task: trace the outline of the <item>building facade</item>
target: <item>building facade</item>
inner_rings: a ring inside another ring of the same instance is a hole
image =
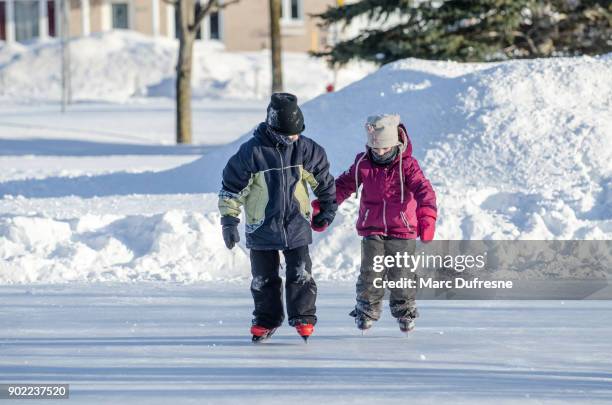
[[[118,29],[134,30],[148,35],[157,36],[176,37],[176,26],[174,6],[162,0],[0,0],[0,39],[8,43],[17,42],[26,43],[33,40],[42,39],[59,35],[60,13],[60,1],[67,1],[69,5],[69,32],[72,37]],[[197,38],[204,40],[213,39],[222,41],[228,51],[253,51],[269,48],[269,9],[268,0],[242,0],[206,17]],[[317,21],[309,15],[324,11],[328,6],[336,4],[336,0],[282,0],[281,32],[283,39],[283,49],[289,51],[300,51],[319,50],[324,47],[328,40],[326,31],[317,26]],[[199,0],[203,3],[207,0]]]

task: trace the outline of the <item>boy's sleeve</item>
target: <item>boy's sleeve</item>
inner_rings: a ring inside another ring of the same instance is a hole
[[[223,171],[222,180],[222,187],[219,194],[218,208],[223,218],[229,216],[238,219],[241,212],[241,207],[244,203],[244,201],[249,192],[252,181],[252,173],[245,161],[243,155],[242,147],[237,153],[230,158]]]
[[[336,180],[336,196],[337,204],[339,205],[345,200],[351,196],[356,190],[358,186],[355,179],[355,172],[356,170],[355,163],[353,163],[348,170],[342,173]]]
[[[416,159],[412,157],[406,173],[405,180],[409,190],[412,192],[417,203],[417,218],[425,216],[429,216],[435,219],[437,218],[437,214],[436,195],[430,182],[423,173]]]
[[[319,145],[313,142],[313,146],[311,155],[304,165],[305,174],[306,179],[318,200],[323,211],[328,210],[337,211],[336,196],[336,188],[333,176],[329,172],[330,165],[324,149]]]

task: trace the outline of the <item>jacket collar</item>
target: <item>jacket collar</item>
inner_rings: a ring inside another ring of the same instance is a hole
[[[264,146],[268,146],[286,148],[292,146],[298,142],[300,138],[297,140],[289,144],[282,143],[275,139],[273,135],[268,131],[268,126],[265,122],[261,122],[254,131],[253,136],[261,142]]]
[[[253,136],[260,141],[263,145],[268,146],[276,146],[275,142],[274,142],[270,136],[267,131],[267,125],[265,122],[261,122],[256,128],[254,131]]]

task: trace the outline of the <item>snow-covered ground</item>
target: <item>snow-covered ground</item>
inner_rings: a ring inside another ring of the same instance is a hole
[[[216,201],[222,167],[264,115],[266,100],[199,99],[194,106],[195,146],[171,146],[174,121],[171,99],[133,97],[121,104],[81,103],[62,116],[53,104],[21,105],[6,101],[0,117],[0,283],[95,281],[162,280],[190,282],[249,278],[248,253],[242,243],[231,252],[223,248]],[[612,86],[612,56],[515,61],[492,64],[467,64],[406,60],[391,64],[338,92],[319,96],[303,105],[307,134],[326,147],[334,175],[346,170],[364,144],[363,122],[370,113],[400,112],[412,138],[415,155],[437,191],[440,212],[437,228],[438,239],[611,239],[612,233],[612,92],[604,90]],[[320,279],[341,280],[353,278],[359,266],[359,241],[354,231],[357,203],[353,198],[342,206],[330,231],[315,236],[314,274]]]
[[[1,143],[0,156],[52,156],[56,157],[150,155],[202,155],[202,147],[175,147],[174,127],[175,123],[174,102],[169,99],[149,99],[137,98],[125,103],[80,103],[71,105],[66,113],[61,114],[59,104],[35,103],[24,105],[0,101],[0,137]],[[196,146],[227,144],[251,129],[256,123],[265,118],[266,100],[217,100],[201,99],[193,102],[193,135]]]
[[[318,305],[319,324],[306,346],[291,327],[283,326],[268,344],[253,345],[247,336],[252,302],[247,285],[186,285],[137,283],[113,285],[7,286],[0,288],[0,383],[16,382],[70,383],[71,403],[160,404],[284,404],[288,402],[323,402],[333,404],[383,404],[428,403],[503,404],[610,403],[612,399],[612,331],[610,302],[582,301],[565,302],[551,301],[429,301],[420,303],[421,316],[413,333],[403,337],[387,310],[369,334],[362,337],[347,314],[354,300],[352,284],[321,284]]]
[[[258,101],[199,100],[194,105],[194,146],[173,147],[174,110],[171,100],[140,100],[125,104],[78,104],[62,115],[54,105],[24,106],[14,105],[0,111],[0,184],[4,187],[18,186],[21,191],[6,193],[0,200],[0,283],[40,281],[61,282],[72,280],[102,280],[167,279],[166,274],[181,269],[169,279],[189,281],[245,277],[246,264],[240,256],[226,251],[217,231],[216,195],[204,192],[199,184],[208,173],[188,168],[215,145],[234,141],[264,118],[266,103]],[[140,258],[145,262],[133,272],[129,263]],[[158,258],[153,258],[152,250],[159,249]]]
[[[166,38],[156,38],[130,31],[114,31],[77,38],[71,41],[71,79],[73,101],[85,101],[125,102],[135,98],[171,98],[174,94],[174,78],[178,46],[176,41]],[[267,98],[271,81],[269,51],[251,52],[226,52],[222,44],[214,41],[197,41],[194,50],[192,87],[194,98],[219,99],[239,99],[243,100]],[[15,44],[8,46],[0,44],[0,100],[22,103],[41,102],[57,102],[61,96],[61,48],[58,40],[49,40],[27,45]],[[285,75],[285,85],[303,100],[309,99],[325,91],[327,85],[334,82],[334,73],[327,66],[324,60],[310,57],[306,54],[285,52],[283,56],[283,68]],[[363,77],[374,69],[373,64],[355,63],[337,72],[335,84],[339,88]]]
[[[216,195],[224,162],[265,115],[268,54],[229,54],[216,45],[197,44],[194,72],[194,146],[173,146],[172,77],[176,43],[128,33],[112,33],[76,40],[73,44],[73,87],[76,103],[64,114],[59,113],[59,58],[57,42],[0,48],[0,368],[0,382],[69,382],[74,403],[275,403],[323,401],[330,403],[463,403],[612,403],[612,304],[607,301],[572,302],[542,301],[421,301],[417,331],[405,338],[387,313],[366,338],[359,335],[347,314],[354,302],[354,281],[359,265],[359,241],[354,230],[357,202],[353,199],[344,203],[328,233],[314,235],[313,270],[319,285],[318,330],[307,346],[285,325],[268,345],[252,346],[247,333],[253,307],[248,289],[249,271],[248,253],[242,241],[232,252],[225,249],[220,232]],[[359,81],[372,66],[351,66],[339,73],[340,92],[317,97],[333,76],[323,63],[299,54],[287,54],[285,60],[287,90],[297,93],[305,103],[306,133],[327,148],[334,175],[344,171],[364,145],[363,123],[368,114],[399,111],[409,131],[415,154],[437,191],[440,211],[437,239],[610,239],[612,235],[612,56],[470,64],[406,60],[391,64]]]

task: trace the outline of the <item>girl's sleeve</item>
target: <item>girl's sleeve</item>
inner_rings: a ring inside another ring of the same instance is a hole
[[[417,217],[429,216],[435,219],[437,218],[437,213],[436,194],[429,180],[425,176],[420,167],[416,159],[412,158],[407,166],[407,171],[405,177],[406,184],[409,190],[412,192],[417,203]]]
[[[336,200],[338,205],[355,193],[358,186],[355,178],[356,166],[354,162],[348,170],[341,174],[336,180]],[[357,181],[361,184],[360,180],[358,178]],[[357,162],[357,159],[362,156],[358,156],[356,160]]]

